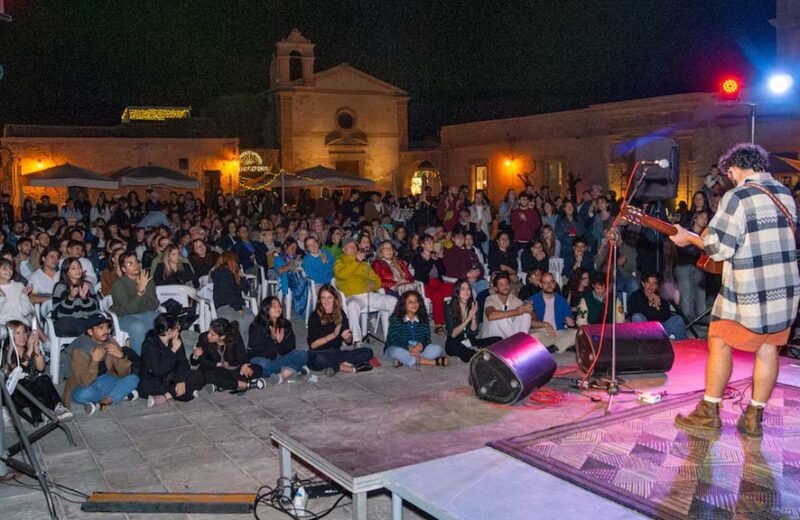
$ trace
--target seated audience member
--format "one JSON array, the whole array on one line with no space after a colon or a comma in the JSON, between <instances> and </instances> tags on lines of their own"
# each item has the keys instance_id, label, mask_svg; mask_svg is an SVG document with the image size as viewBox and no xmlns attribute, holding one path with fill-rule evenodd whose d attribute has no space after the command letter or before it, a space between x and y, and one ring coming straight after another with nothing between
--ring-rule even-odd
<instances>
[{"instance_id":1,"label":"seated audience member","mask_svg":"<svg viewBox=\"0 0 800 520\"><path fill-rule=\"evenodd\" d=\"M543 224L541 231L541 239L544 251L549 258L561 258L561 243L556 237L553 226L549 224Z\"/></svg>"},{"instance_id":2,"label":"seated audience member","mask_svg":"<svg viewBox=\"0 0 800 520\"><path fill-rule=\"evenodd\" d=\"M211 391L232 390L263 389L266 385L265 380L261 378L262 370L260 366L246 361L246 350L239 331L237 322L230 322L222 318L217 318L210 323L208 331L201 334L190 358L190 364L202 373L204 383L210 386Z\"/></svg>"},{"instance_id":3,"label":"seated audience member","mask_svg":"<svg viewBox=\"0 0 800 520\"><path fill-rule=\"evenodd\" d=\"M14 274L13 262L5 258L0 258L0 324L15 320L20 321L30 326L32 322L34 308L27 295L31 292L31 288L24 286L22 283L11 280Z\"/></svg>"},{"instance_id":4,"label":"seated audience member","mask_svg":"<svg viewBox=\"0 0 800 520\"><path fill-rule=\"evenodd\" d=\"M62 264L60 281L54 289L51 315L54 321L55 334L60 337L77 337L86 331L89 318L99 312L99 305L93 288L86 278L80 262L78 258L73 257L65 259Z\"/></svg>"},{"instance_id":5,"label":"seated audience member","mask_svg":"<svg viewBox=\"0 0 800 520\"><path fill-rule=\"evenodd\" d=\"M46 368L45 359L41 348L38 334L32 334L29 326L17 320L13 320L6 323L10 336L6 349L3 350L2 363L4 371L8 374L17 367L21 367L26 375L16 383L25 389L62 420L72 419L72 414L66 406L49 376L44 373ZM12 399L19 410L28 409L31 418L35 424L42 422L44 418L41 410L19 391L15 391L12 395Z\"/></svg>"},{"instance_id":6,"label":"seated audience member","mask_svg":"<svg viewBox=\"0 0 800 520\"><path fill-rule=\"evenodd\" d=\"M215 269L211 271L210 278L213 284L213 300L218 317L239 322L240 332L245 343L249 344L249 328L256 316L246 306L242 293L245 289L245 282L234 253L227 251L219 255Z\"/></svg>"},{"instance_id":7,"label":"seated audience member","mask_svg":"<svg viewBox=\"0 0 800 520\"><path fill-rule=\"evenodd\" d=\"M517 281L517 259L516 254L511 246L511 242L508 233L504 232L500 232L497 237L495 244L489 249L489 261L488 265L490 273L496 273L501 272L507 274L513 283Z\"/></svg>"},{"instance_id":8,"label":"seated audience member","mask_svg":"<svg viewBox=\"0 0 800 520\"><path fill-rule=\"evenodd\" d=\"M571 279L573 272L581 268L586 270L591 275L594 271L594 259L588 250L586 240L581 236L576 236L573 240L572 250L569 255L565 255L564 266L562 273L562 278Z\"/></svg>"},{"instance_id":9,"label":"seated audience member","mask_svg":"<svg viewBox=\"0 0 800 520\"><path fill-rule=\"evenodd\" d=\"M473 250L476 254L482 264L487 263L486 255L479 245L476 244L475 234L469 232L464 234L464 242L465 248ZM487 246L488 248L488 242L486 242Z\"/></svg>"},{"instance_id":10,"label":"seated audience member","mask_svg":"<svg viewBox=\"0 0 800 520\"><path fill-rule=\"evenodd\" d=\"M389 328L386 340L384 354L397 367L402 365L413 366L417 364L426 365L447 366L449 362L447 357L443 355L442 346L431 343L431 335L429 319L421 295L416 291L406 291L397 301L396 307L390 319Z\"/></svg>"},{"instance_id":11,"label":"seated audience member","mask_svg":"<svg viewBox=\"0 0 800 520\"><path fill-rule=\"evenodd\" d=\"M414 278L410 271L407 263L396 257L396 253L392 242L387 240L380 243L378 249L376 258L372 265L373 270L377 273L381 280L381 286L387 293L396 296L406 291L415 287L409 284L415 284Z\"/></svg>"},{"instance_id":12,"label":"seated audience member","mask_svg":"<svg viewBox=\"0 0 800 520\"><path fill-rule=\"evenodd\" d=\"M331 226L328 230L327 240L326 240L324 249L330 252L333 256L336 261L342 256L341 241L344 236L344 231L340 228L336 226Z\"/></svg>"},{"instance_id":13,"label":"seated audience member","mask_svg":"<svg viewBox=\"0 0 800 520\"><path fill-rule=\"evenodd\" d=\"M426 295L432 302L433 319L437 334L441 334L444 330L445 316L444 310L445 306L444 299L452 294L453 285L441 279L446 274L444 263L434 249L435 242L433 236L425 234L421 240L421 249L412 258L411 262L414 272L415 280L423 283Z\"/></svg>"},{"instance_id":14,"label":"seated audience member","mask_svg":"<svg viewBox=\"0 0 800 520\"><path fill-rule=\"evenodd\" d=\"M529 272L538 269L542 272L546 272L549 271L549 257L545 251L542 242L538 239L534 239L531 243L530 247L523 250L521 254L521 267L523 272Z\"/></svg>"},{"instance_id":15,"label":"seated audience member","mask_svg":"<svg viewBox=\"0 0 800 520\"><path fill-rule=\"evenodd\" d=\"M219 255L214 251L210 251L205 242L201 239L196 239L191 242L189 256L188 258L193 271L198 280L202 277L208 276L210 272L215 266Z\"/></svg>"},{"instance_id":16,"label":"seated audience member","mask_svg":"<svg viewBox=\"0 0 800 520\"><path fill-rule=\"evenodd\" d=\"M141 265L135 253L130 251L123 254L120 259L122 264L121 271L123 275L113 284L111 293L113 305L111 310L118 315L120 328L129 335L130 345L137 355L141 355L143 342L146 334L152 327L159 305L152 278L147 271L141 269Z\"/></svg>"},{"instance_id":17,"label":"seated audience member","mask_svg":"<svg viewBox=\"0 0 800 520\"><path fill-rule=\"evenodd\" d=\"M364 347L342 350L342 344L352 344L353 338L347 317L342 308L340 298L332 286L326 284L319 287L316 309L309 317L308 328L308 365L311 370L322 371L327 375L331 376L340 371L352 373L371 370L373 366L368 363L374 357L371 348Z\"/></svg>"},{"instance_id":18,"label":"seated audience member","mask_svg":"<svg viewBox=\"0 0 800 520\"><path fill-rule=\"evenodd\" d=\"M122 276L121 265L121 258L125 251L124 248L120 247L111 252L106 266L101 273L100 280L100 290L102 295L112 294L111 293L114 282Z\"/></svg>"},{"instance_id":19,"label":"seated audience member","mask_svg":"<svg viewBox=\"0 0 800 520\"><path fill-rule=\"evenodd\" d=\"M530 298L536 315L540 323L533 325L533 335L552 351L562 352L575 344L576 333L574 316L567 300L556 292L556 281L550 272L542 274L541 280L542 290Z\"/></svg>"},{"instance_id":20,"label":"seated audience member","mask_svg":"<svg viewBox=\"0 0 800 520\"><path fill-rule=\"evenodd\" d=\"M237 227L237 240L232 249L231 249L237 256L238 261L245 273L252 274L257 274L256 263L256 247L250 240L250 231L247 225L242 224Z\"/></svg>"},{"instance_id":21,"label":"seated audience member","mask_svg":"<svg viewBox=\"0 0 800 520\"><path fill-rule=\"evenodd\" d=\"M292 297L292 307L297 315L301 316L305 314L308 301L308 295L309 285L308 281L302 274L301 269L303 260L302 253L299 252L299 247L297 242L292 236L286 237L281 247L281 252L274 258L274 269L279 278L281 289L283 295L288 295L290 290Z\"/></svg>"},{"instance_id":22,"label":"seated audience member","mask_svg":"<svg viewBox=\"0 0 800 520\"><path fill-rule=\"evenodd\" d=\"M397 299L395 297L377 292L381 285L381 280L367 260L367 253L364 249L358 250L354 239L349 238L342 241L343 255L335 262L334 271L337 288L346 296L346 311L355 343L360 343L366 331L362 331L360 320L360 313L366 309L369 302L369 311L378 311L384 326L384 330L388 330L388 315L394 310Z\"/></svg>"},{"instance_id":23,"label":"seated audience member","mask_svg":"<svg viewBox=\"0 0 800 520\"><path fill-rule=\"evenodd\" d=\"M29 237L24 237L18 241L16 245L17 251L17 255L14 259L17 269L21 276L28 280L33 272L33 267L30 261L30 259L32 248L32 241Z\"/></svg>"},{"instance_id":24,"label":"seated audience member","mask_svg":"<svg viewBox=\"0 0 800 520\"><path fill-rule=\"evenodd\" d=\"M319 285L330 283L333 277L333 268L335 261L334 255L329 251L325 249L320 249L320 244L317 238L310 236L305 239L305 254L302 261L302 266L306 276Z\"/></svg>"},{"instance_id":25,"label":"seated audience member","mask_svg":"<svg viewBox=\"0 0 800 520\"><path fill-rule=\"evenodd\" d=\"M527 273L524 285L519 289L518 294L519 299L524 300L522 301L528 300L535 294L541 291L541 281L542 271L537 268Z\"/></svg>"},{"instance_id":26,"label":"seated audience member","mask_svg":"<svg viewBox=\"0 0 800 520\"><path fill-rule=\"evenodd\" d=\"M247 350L250 363L261 368L265 377L276 376L273 380L277 382L290 379L296 374L302 372L308 361L308 353L304 350L296 349L296 338L290 321L283 317L283 310L279 297L271 296L264 299L261 303L258 314L250 327L249 341L247 346Z\"/></svg>"},{"instance_id":27,"label":"seated audience member","mask_svg":"<svg viewBox=\"0 0 800 520\"><path fill-rule=\"evenodd\" d=\"M447 276L460 279L465 279L471 284L473 292L476 294L488 289L490 285L484 278L485 275L483 267L477 255L473 249L465 247L465 240L462 231L455 231L453 234L453 247L444 250L443 259Z\"/></svg>"},{"instance_id":28,"label":"seated audience member","mask_svg":"<svg viewBox=\"0 0 800 520\"><path fill-rule=\"evenodd\" d=\"M578 268L573 271L565 289L564 294L573 312L576 312L578 306L583 295L591 290L591 275L585 268Z\"/></svg>"},{"instance_id":29,"label":"seated audience member","mask_svg":"<svg viewBox=\"0 0 800 520\"><path fill-rule=\"evenodd\" d=\"M86 278L93 287L97 284L98 280L93 264L89 259L85 257L85 247L82 242L75 240L70 240L67 245L67 257L78 257L85 273Z\"/></svg>"},{"instance_id":30,"label":"seated audience member","mask_svg":"<svg viewBox=\"0 0 800 520\"><path fill-rule=\"evenodd\" d=\"M672 339L685 339L687 335L685 323L680 316L671 312L669 302L661 297L659 293L660 279L657 273L648 273L642 279L641 284L642 288L632 293L628 300L628 315L631 322L657 321L662 324L668 336Z\"/></svg>"},{"instance_id":31,"label":"seated audience member","mask_svg":"<svg viewBox=\"0 0 800 520\"><path fill-rule=\"evenodd\" d=\"M474 299L471 287L468 281L462 279L455 282L452 298L446 309L446 326L447 336L445 351L447 355L459 357L463 362L468 362L478 349L488 346L503 339L499 337L478 338L479 327L478 318L478 304Z\"/></svg>"},{"instance_id":32,"label":"seated audience member","mask_svg":"<svg viewBox=\"0 0 800 520\"><path fill-rule=\"evenodd\" d=\"M40 259L40 266L37 270L33 272L29 280L29 285L31 289L29 296L30 303L39 304L51 298L56 285L60 279L60 273L59 269L60 261L60 253L57 248L48 246L43 252Z\"/></svg>"},{"instance_id":33,"label":"seated audience member","mask_svg":"<svg viewBox=\"0 0 800 520\"><path fill-rule=\"evenodd\" d=\"M129 349L121 348L110 334L112 321L100 314L96 314L88 320L86 333L75 339L68 348L71 371L71 375L65 385L64 398L66 405L70 406L72 401L83 405L87 415L92 415L105 407L127 399L134 400L139 397L136 388L139 383L139 377L133 371L134 353Z\"/></svg>"},{"instance_id":34,"label":"seated audience member","mask_svg":"<svg viewBox=\"0 0 800 520\"><path fill-rule=\"evenodd\" d=\"M171 244L166 247L161 261L155 267L153 279L156 286L171 285L189 285L197 288L197 281L189 263L184 262L180 253L180 248L173 244Z\"/></svg>"},{"instance_id":35,"label":"seated audience member","mask_svg":"<svg viewBox=\"0 0 800 520\"><path fill-rule=\"evenodd\" d=\"M481 332L481 338L488 338L497 337L506 338L518 332L529 333L531 327L533 310L530 302L524 302L511 293L510 278L506 273L498 273L492 281L495 291L484 302L484 313L483 328Z\"/></svg>"},{"instance_id":36,"label":"seated audience member","mask_svg":"<svg viewBox=\"0 0 800 520\"><path fill-rule=\"evenodd\" d=\"M606 275L603 273L595 273L592 278L592 290L584 293L579 304L576 314L576 322L578 327L589 324L598 324L602 323L604 314L606 314L606 323L612 323L613 316L611 307L605 312L606 298ZM622 312L622 302L618 299L616 313L616 323L623 323L625 318Z\"/></svg>"},{"instance_id":37,"label":"seated audience member","mask_svg":"<svg viewBox=\"0 0 800 520\"><path fill-rule=\"evenodd\" d=\"M200 371L192 370L180 336L180 326L177 318L173 315L163 313L158 315L154 321L153 329L148 332L143 344L138 390L143 397L148 397L147 407L161 405L172 399L187 402L196 397L196 393L203 385L203 375Z\"/></svg>"}]
</instances>

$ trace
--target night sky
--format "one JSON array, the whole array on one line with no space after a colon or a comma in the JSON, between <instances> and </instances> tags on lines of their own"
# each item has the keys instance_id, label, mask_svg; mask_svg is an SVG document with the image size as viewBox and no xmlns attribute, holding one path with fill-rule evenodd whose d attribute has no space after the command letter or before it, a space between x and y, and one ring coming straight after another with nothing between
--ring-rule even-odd
<instances>
[{"instance_id":1,"label":"night sky","mask_svg":"<svg viewBox=\"0 0 800 520\"><path fill-rule=\"evenodd\" d=\"M576 108L592 103L714 89L721 75L732 70L747 78L770 65L775 55L774 30L767 21L776 14L773 0L534 0L503 2L456 0L381 0L309 2L302 1L174 0L5 0L6 10L16 21L0 25L0 62L6 70L0 85L0 123L116 124L125 105L190 105L199 110L221 95L265 91L272 46L295 26L316 44L317 71L345 62L410 92L409 120L412 140L434 134L442 124Z\"/></svg>"}]
</instances>

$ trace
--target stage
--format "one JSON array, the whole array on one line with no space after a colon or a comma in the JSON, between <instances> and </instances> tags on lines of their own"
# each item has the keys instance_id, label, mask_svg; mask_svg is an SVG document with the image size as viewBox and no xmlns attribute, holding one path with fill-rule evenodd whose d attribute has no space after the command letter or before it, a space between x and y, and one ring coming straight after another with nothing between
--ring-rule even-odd
<instances>
[{"instance_id":1,"label":"stage","mask_svg":"<svg viewBox=\"0 0 800 520\"><path fill-rule=\"evenodd\" d=\"M367 373L321 378L318 383L284 384L238 396L226 394L204 395L194 402L147 409L142 402L123 404L88 419L79 411L73 427L79 446L70 448L61 434L52 434L38 445L52 479L85 491L253 492L262 484L274 485L281 469L281 450L274 440L300 456L292 460L292 471L303 475L326 474L356 493L354 503L335 510L328 518L389 518L393 512L389 491L396 492L395 509L400 512L400 497L407 499L403 518L434 516L446 518L546 518L592 513L608 518L640 518L641 514L493 449L487 443L538 432L556 426L596 419L604 415L605 404L570 388L577 374L557 375L547 387L563 391L566 400L553 406L526 402L513 408L479 401L467 385L467 366L457 361L450 368L428 367L420 371L385 366ZM675 343L675 365L669 374L625 375L626 383L635 389L667 392L666 398L702 389L705 358L705 342L689 340ZM0 486L5 518L41 518L44 511L40 493L33 489ZM749 377L752 366L751 356L736 354L732 381ZM638 402L634 394L622 394L616 399L612 414L649 406ZM63 518L100 518L79 510L79 505L58 499ZM782 358L782 382L800 381L800 370L789 358ZM575 365L574 354L558 354L559 369ZM331 499L319 499L310 503L317 511L332 503ZM287 518L261 507L260 518ZM203 518L197 515L167 515L163 518ZM105 518L136 518L136 515L101 515Z\"/></svg>"}]
</instances>

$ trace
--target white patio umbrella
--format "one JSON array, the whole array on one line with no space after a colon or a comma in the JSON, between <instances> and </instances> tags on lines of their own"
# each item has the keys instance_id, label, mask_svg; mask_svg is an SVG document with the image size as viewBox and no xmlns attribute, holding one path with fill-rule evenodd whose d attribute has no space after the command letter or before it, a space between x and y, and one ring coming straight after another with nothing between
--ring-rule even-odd
<instances>
[{"instance_id":1,"label":"white patio umbrella","mask_svg":"<svg viewBox=\"0 0 800 520\"><path fill-rule=\"evenodd\" d=\"M62 188L77 187L101 189L118 189L120 184L117 180L110 178L99 173L67 162L67 163L52 167L30 174L23 176L29 186L38 187L51 187Z\"/></svg>"},{"instance_id":2,"label":"white patio umbrella","mask_svg":"<svg viewBox=\"0 0 800 520\"><path fill-rule=\"evenodd\" d=\"M175 170L155 165L144 165L137 167L125 167L110 174L111 177L119 181L120 186L159 186L172 187L182 189L196 189L200 187L200 182L195 178Z\"/></svg>"}]
</instances>

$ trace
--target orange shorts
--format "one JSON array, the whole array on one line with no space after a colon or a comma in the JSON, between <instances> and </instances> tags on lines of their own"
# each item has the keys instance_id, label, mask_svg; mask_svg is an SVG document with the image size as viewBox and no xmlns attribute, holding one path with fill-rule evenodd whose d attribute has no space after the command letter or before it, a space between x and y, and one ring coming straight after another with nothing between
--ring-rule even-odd
<instances>
[{"instance_id":1,"label":"orange shorts","mask_svg":"<svg viewBox=\"0 0 800 520\"><path fill-rule=\"evenodd\" d=\"M755 352L764 344L769 344L779 346L785 345L788 341L791 329L787 328L779 332L767 334L757 334L748 329L737 322L730 320L717 320L711 322L708 335L718 337L735 349L750 352Z\"/></svg>"}]
</instances>

